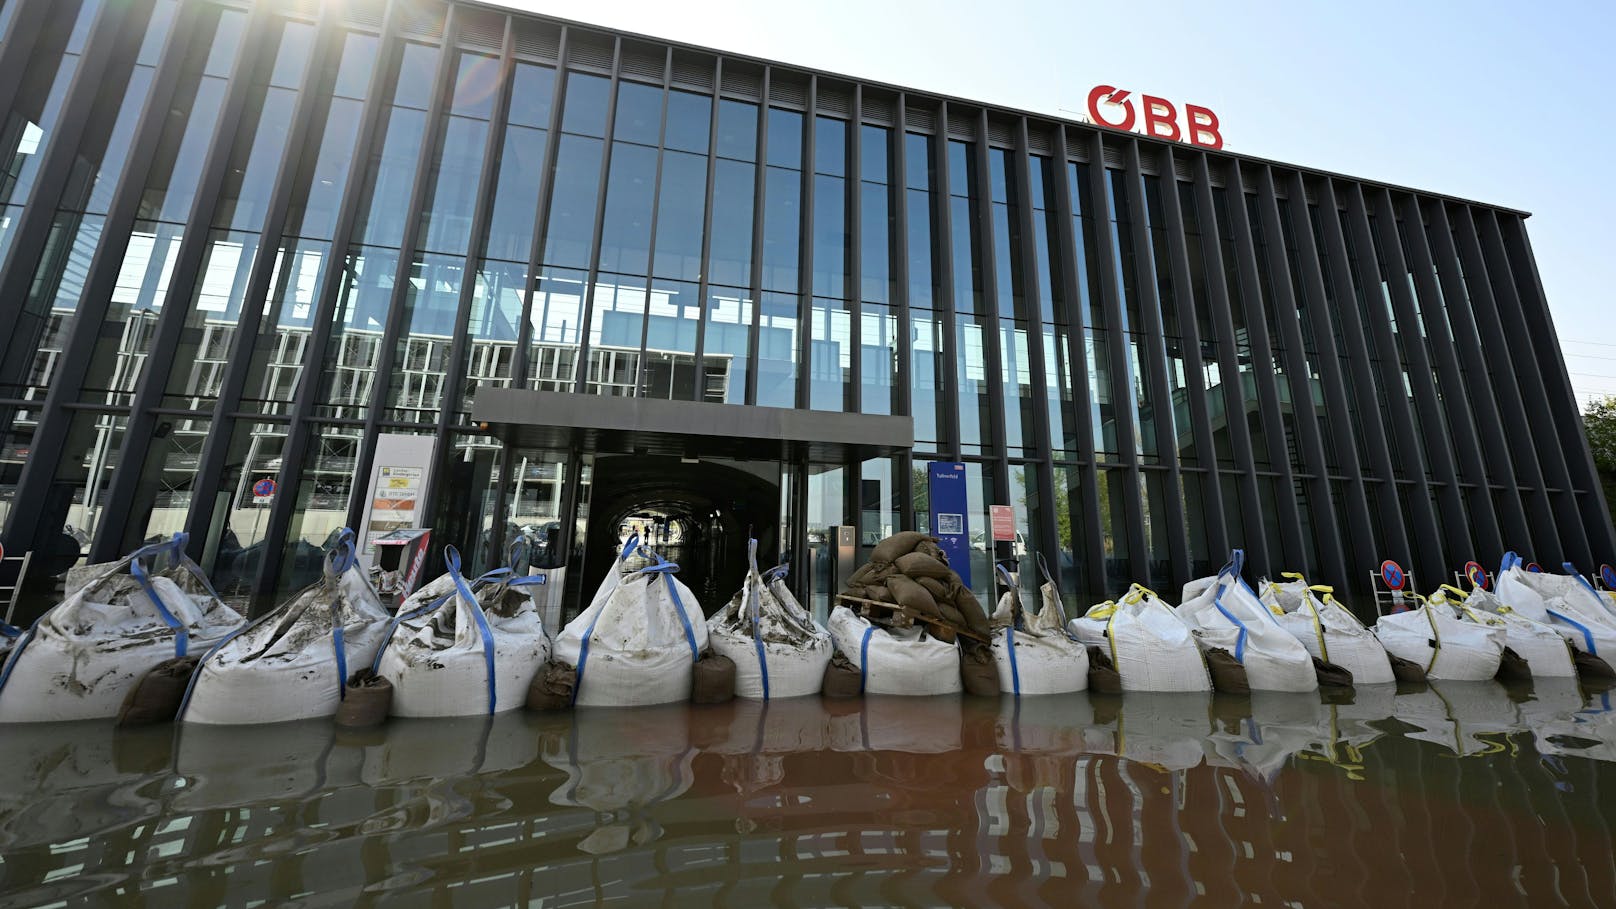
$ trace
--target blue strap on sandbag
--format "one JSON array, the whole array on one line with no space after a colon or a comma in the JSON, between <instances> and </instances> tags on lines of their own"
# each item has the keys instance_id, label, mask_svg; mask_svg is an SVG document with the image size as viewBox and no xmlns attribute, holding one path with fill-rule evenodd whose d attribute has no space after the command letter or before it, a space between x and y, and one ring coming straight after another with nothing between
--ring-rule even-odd
<instances>
[{"instance_id":1,"label":"blue strap on sandbag","mask_svg":"<svg viewBox=\"0 0 1616 909\"><path fill-rule=\"evenodd\" d=\"M1213 599L1215 608L1239 628L1234 658L1239 662L1243 663L1243 655L1248 633L1247 626L1221 604L1221 597Z\"/></svg>"},{"instance_id":2,"label":"blue strap on sandbag","mask_svg":"<svg viewBox=\"0 0 1616 909\"><path fill-rule=\"evenodd\" d=\"M1218 577L1231 576L1237 578L1241 577L1245 556L1243 549L1234 549L1231 554L1231 560L1218 573Z\"/></svg>"},{"instance_id":3,"label":"blue strap on sandbag","mask_svg":"<svg viewBox=\"0 0 1616 909\"><path fill-rule=\"evenodd\" d=\"M21 636L0 668L0 692L2 692L23 652L35 637L35 632L38 625L50 613L48 612L36 620ZM6 625L6 628L16 631L12 626Z\"/></svg>"},{"instance_id":4,"label":"blue strap on sandbag","mask_svg":"<svg viewBox=\"0 0 1616 909\"><path fill-rule=\"evenodd\" d=\"M399 626L404 623L426 615L437 610L456 595L452 592L442 596L431 602L406 613L399 614L389 621L382 643L372 664L372 670L378 673L384 655L391 643L394 635Z\"/></svg>"},{"instance_id":5,"label":"blue strap on sandbag","mask_svg":"<svg viewBox=\"0 0 1616 909\"><path fill-rule=\"evenodd\" d=\"M197 684L201 676L203 667L230 642L263 624L276 615L276 611L273 610L227 634L213 645L203 654L190 678L175 717L176 722L183 722L187 710Z\"/></svg>"},{"instance_id":6,"label":"blue strap on sandbag","mask_svg":"<svg viewBox=\"0 0 1616 909\"><path fill-rule=\"evenodd\" d=\"M1571 626L1581 632L1587 647L1587 652L1592 655L1597 656L1598 652L1591 629L1587 626L1567 616L1550 609L1545 609L1548 615Z\"/></svg>"},{"instance_id":7,"label":"blue strap on sandbag","mask_svg":"<svg viewBox=\"0 0 1616 909\"><path fill-rule=\"evenodd\" d=\"M575 705L581 690L591 642L595 628L604 609L593 617L582 636L571 701ZM621 571L621 566L639 546L639 535L633 534L625 541L621 553L608 571Z\"/></svg>"},{"instance_id":8,"label":"blue strap on sandbag","mask_svg":"<svg viewBox=\"0 0 1616 909\"><path fill-rule=\"evenodd\" d=\"M867 681L868 671L868 648L874 629L873 624L868 626L862 638L860 649L860 694L864 693Z\"/></svg>"},{"instance_id":9,"label":"blue strap on sandbag","mask_svg":"<svg viewBox=\"0 0 1616 909\"><path fill-rule=\"evenodd\" d=\"M1571 575L1577 579L1580 584L1598 600L1603 604L1604 599L1588 580L1577 569L1571 561L1562 562L1562 567Z\"/></svg>"},{"instance_id":10,"label":"blue strap on sandbag","mask_svg":"<svg viewBox=\"0 0 1616 909\"><path fill-rule=\"evenodd\" d=\"M760 598L756 586L752 585L749 578L748 587L751 592L749 607L754 643L761 676L764 701L770 700L770 683L765 646L761 636L760 617ZM758 575L756 560L757 540L752 538L749 542L749 567L752 575ZM762 583L761 575L758 582Z\"/></svg>"},{"instance_id":11,"label":"blue strap on sandbag","mask_svg":"<svg viewBox=\"0 0 1616 909\"><path fill-rule=\"evenodd\" d=\"M491 716L496 712L497 698L497 684L494 637L481 606L460 572L461 560L457 549L451 545L445 547L445 562L452 580L458 592L468 603L483 643L487 679L488 711Z\"/></svg>"},{"instance_id":12,"label":"blue strap on sandbag","mask_svg":"<svg viewBox=\"0 0 1616 909\"><path fill-rule=\"evenodd\" d=\"M658 562L641 570L641 572L652 575L652 583L659 578L663 580L678 613L693 662L699 660L699 648L695 639L694 630L676 586L669 576L678 572L680 566L657 555Z\"/></svg>"},{"instance_id":13,"label":"blue strap on sandbag","mask_svg":"<svg viewBox=\"0 0 1616 909\"><path fill-rule=\"evenodd\" d=\"M131 574L143 589L148 598L156 608L165 624L175 632L175 658L184 658L188 653L188 633L184 624L170 612L157 593L139 559L135 557L130 566Z\"/></svg>"},{"instance_id":14,"label":"blue strap on sandbag","mask_svg":"<svg viewBox=\"0 0 1616 909\"><path fill-rule=\"evenodd\" d=\"M341 598L334 599L331 609L332 617L332 636L338 675L339 702L346 699L347 666L344 636L345 632L341 619ZM356 562L353 531L346 527L341 530L334 546L328 555L328 564L336 579L340 579Z\"/></svg>"}]
</instances>

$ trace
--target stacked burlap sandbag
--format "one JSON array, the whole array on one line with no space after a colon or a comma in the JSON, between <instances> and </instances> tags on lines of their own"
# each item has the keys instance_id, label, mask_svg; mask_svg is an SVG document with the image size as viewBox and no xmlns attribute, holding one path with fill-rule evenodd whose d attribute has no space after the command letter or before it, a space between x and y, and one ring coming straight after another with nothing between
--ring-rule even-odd
<instances>
[{"instance_id":1,"label":"stacked burlap sandbag","mask_svg":"<svg viewBox=\"0 0 1616 909\"><path fill-rule=\"evenodd\" d=\"M963 630L985 639L991 634L987 615L976 597L951 567L936 538L912 530L892 535L873 548L870 562L855 571L842 595L847 599L831 616L830 627L838 651L860 671L863 691L915 695L957 692L963 687L972 694L998 694L998 678L990 647L968 638L963 648L951 647ZM860 599L905 607L916 621L911 622L876 609L868 617L857 614Z\"/></svg>"}]
</instances>

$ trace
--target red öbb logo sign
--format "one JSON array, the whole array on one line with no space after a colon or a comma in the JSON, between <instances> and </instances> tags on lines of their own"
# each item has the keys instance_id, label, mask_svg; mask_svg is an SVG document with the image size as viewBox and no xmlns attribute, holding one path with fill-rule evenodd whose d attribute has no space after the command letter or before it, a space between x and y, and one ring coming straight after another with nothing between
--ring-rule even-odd
<instances>
[{"instance_id":1,"label":"red \u00f6bb logo sign","mask_svg":"<svg viewBox=\"0 0 1616 909\"><path fill-rule=\"evenodd\" d=\"M1223 144L1217 115L1209 108L1187 103L1182 104L1184 123L1181 129L1178 109L1171 102L1155 96L1140 94L1136 105L1132 92L1107 85L1097 85L1088 93L1087 110L1090 117L1096 124L1127 131L1137 131L1151 137L1183 142L1204 148L1221 149Z\"/></svg>"}]
</instances>

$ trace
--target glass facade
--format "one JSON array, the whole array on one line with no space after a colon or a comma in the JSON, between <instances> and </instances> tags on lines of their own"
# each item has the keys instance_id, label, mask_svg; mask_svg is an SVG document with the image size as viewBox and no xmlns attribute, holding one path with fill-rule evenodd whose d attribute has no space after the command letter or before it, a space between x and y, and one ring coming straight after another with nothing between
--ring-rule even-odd
<instances>
[{"instance_id":1,"label":"glass facade","mask_svg":"<svg viewBox=\"0 0 1616 909\"><path fill-rule=\"evenodd\" d=\"M1491 563L1505 547L1586 568L1616 553L1588 452L1561 428L1577 420L1520 212L1235 157L455 2L280 4L14 0L6 13L45 18L0 47L28 76L0 101L0 497L5 545L109 559L141 540L187 530L211 568L238 549L237 583L267 594L290 581L289 567L365 510L363 476L382 433L433 436L438 463L423 520L482 564L499 552L497 523L584 526L591 454L516 447L491 436L471 418L480 389L503 388L911 417L914 448L889 457L785 463L784 508L818 547L833 524L856 524L861 546L892 530L929 526L926 461L966 461L973 532L985 535L990 504L1013 507L1013 541L978 540L973 573L985 597L991 559L1014 561L1032 590L1041 555L1073 610L1144 581L1168 595L1242 546L1256 575L1294 569L1358 592L1380 558L1400 559L1432 585L1469 558ZM283 486L271 503L253 500L251 483L273 475Z\"/></svg>"}]
</instances>

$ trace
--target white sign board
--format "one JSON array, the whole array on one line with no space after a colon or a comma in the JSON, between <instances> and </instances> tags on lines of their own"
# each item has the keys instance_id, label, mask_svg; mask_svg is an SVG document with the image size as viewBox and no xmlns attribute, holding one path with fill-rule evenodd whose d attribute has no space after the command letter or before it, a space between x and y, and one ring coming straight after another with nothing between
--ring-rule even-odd
<instances>
[{"instance_id":1,"label":"white sign board","mask_svg":"<svg viewBox=\"0 0 1616 909\"><path fill-rule=\"evenodd\" d=\"M422 499L429 481L436 441L434 436L402 434L381 434L378 439L367 494L363 523L360 529L361 554L367 567L372 560L376 538L399 529L423 526L427 517L421 513Z\"/></svg>"}]
</instances>

